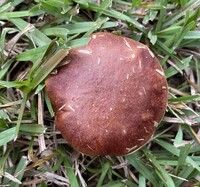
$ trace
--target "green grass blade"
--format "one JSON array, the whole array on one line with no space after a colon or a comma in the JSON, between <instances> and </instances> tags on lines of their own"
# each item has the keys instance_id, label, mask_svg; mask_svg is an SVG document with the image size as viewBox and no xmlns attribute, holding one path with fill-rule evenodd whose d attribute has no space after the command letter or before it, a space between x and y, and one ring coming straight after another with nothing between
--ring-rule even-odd
<instances>
[{"instance_id":1,"label":"green grass blade","mask_svg":"<svg viewBox=\"0 0 200 187\"><path fill-rule=\"evenodd\" d=\"M44 64L37 73L32 81L29 85L29 89L31 90L36 88L51 72L61 61L63 58L67 56L68 52L67 50L62 49L54 55L48 60Z\"/></svg>"},{"instance_id":2,"label":"green grass blade","mask_svg":"<svg viewBox=\"0 0 200 187\"><path fill-rule=\"evenodd\" d=\"M191 166L187 166L187 168L180 171L180 174L179 172L178 177L180 177L187 180L192 173L192 171L193 173L195 169ZM183 181L179 179L175 179L175 184L176 186L180 186L183 182Z\"/></svg>"},{"instance_id":3,"label":"green grass blade","mask_svg":"<svg viewBox=\"0 0 200 187\"><path fill-rule=\"evenodd\" d=\"M175 39L174 42L174 46L173 44L172 48L174 51L177 47L178 49L178 47L185 36L195 25L195 22L193 21L191 22L187 25L185 27L182 31L181 29L181 32L177 34Z\"/></svg>"},{"instance_id":4,"label":"green grass blade","mask_svg":"<svg viewBox=\"0 0 200 187\"><path fill-rule=\"evenodd\" d=\"M95 11L96 12L102 11L104 15L115 18L115 19L119 19L123 21L128 22L132 24L139 30L144 33L146 33L146 32L143 25L141 24L136 20L135 19L128 16L122 13L111 8L110 8L106 10L105 10L98 6L94 4L89 4L88 8L91 10Z\"/></svg>"},{"instance_id":5,"label":"green grass blade","mask_svg":"<svg viewBox=\"0 0 200 187\"><path fill-rule=\"evenodd\" d=\"M178 63L176 64L178 68L178 69L183 70L188 67L191 61L193 56L190 56L182 60L182 63ZM171 77L179 72L178 70L171 66L170 68L169 66L169 68L165 70L165 74L166 78L170 78Z\"/></svg>"},{"instance_id":6,"label":"green grass blade","mask_svg":"<svg viewBox=\"0 0 200 187\"><path fill-rule=\"evenodd\" d=\"M43 30L43 33L48 36L54 36L66 38L69 32L69 30L64 28L54 27L50 27L52 28L47 28Z\"/></svg>"},{"instance_id":7,"label":"green grass blade","mask_svg":"<svg viewBox=\"0 0 200 187\"><path fill-rule=\"evenodd\" d=\"M174 155L176 155L178 158L180 155L180 150L175 147L172 145L162 140L155 140L157 144L158 144L167 150ZM188 156L187 155L186 162L195 168L200 172L200 168L199 165Z\"/></svg>"},{"instance_id":8,"label":"green grass blade","mask_svg":"<svg viewBox=\"0 0 200 187\"><path fill-rule=\"evenodd\" d=\"M95 18L96 19L98 19L103 13L103 11L107 9L111 6L112 6L112 0L105 0L101 2L100 7L102 10L96 13Z\"/></svg>"},{"instance_id":9,"label":"green grass blade","mask_svg":"<svg viewBox=\"0 0 200 187\"><path fill-rule=\"evenodd\" d=\"M11 87L15 88L19 88L25 86L29 83L27 80L23 81L12 81L12 82L0 80L0 89L3 88L13 88Z\"/></svg>"},{"instance_id":10,"label":"green grass blade","mask_svg":"<svg viewBox=\"0 0 200 187\"><path fill-rule=\"evenodd\" d=\"M166 36L171 35L181 30L183 28L180 26L172 25L171 27L161 30L158 32L155 33L160 37L163 37L164 39L164 35L166 38Z\"/></svg>"},{"instance_id":11,"label":"green grass blade","mask_svg":"<svg viewBox=\"0 0 200 187\"><path fill-rule=\"evenodd\" d=\"M178 163L175 170L175 174L177 175L179 170L181 166L185 165L185 162L191 148L191 144L186 144L186 145L180 148L180 155L178 159Z\"/></svg>"},{"instance_id":12,"label":"green grass blade","mask_svg":"<svg viewBox=\"0 0 200 187\"><path fill-rule=\"evenodd\" d=\"M132 0L132 7L139 6L142 1L143 0Z\"/></svg>"},{"instance_id":13,"label":"green grass blade","mask_svg":"<svg viewBox=\"0 0 200 187\"><path fill-rule=\"evenodd\" d=\"M83 7L88 7L88 1L86 0L72 0L75 2L79 4L85 6Z\"/></svg>"},{"instance_id":14,"label":"green grass blade","mask_svg":"<svg viewBox=\"0 0 200 187\"><path fill-rule=\"evenodd\" d=\"M138 158L136 154L131 154L127 156L126 155L126 159L130 162L129 163L134 166L137 170L138 171L146 178L151 182L153 186L159 186L159 185L156 178L155 177L152 172L143 161L139 158Z\"/></svg>"},{"instance_id":15,"label":"green grass blade","mask_svg":"<svg viewBox=\"0 0 200 187\"><path fill-rule=\"evenodd\" d=\"M54 115L54 111L50 100L46 92L44 98L45 96L45 102L47 106L49 112L52 118Z\"/></svg>"},{"instance_id":16,"label":"green grass blade","mask_svg":"<svg viewBox=\"0 0 200 187\"><path fill-rule=\"evenodd\" d=\"M24 96L22 100L19 113L18 117L15 131L14 136L15 134L15 141L17 139L20 127L21 122L23 118L24 111L26 106L26 103L28 99L29 95L29 93L24 93Z\"/></svg>"},{"instance_id":17,"label":"green grass blade","mask_svg":"<svg viewBox=\"0 0 200 187\"><path fill-rule=\"evenodd\" d=\"M18 61L27 61L36 62L36 60L37 60L41 57L43 56L49 45L44 45L44 46L36 48L31 49L21 53L16 57Z\"/></svg>"},{"instance_id":18,"label":"green grass blade","mask_svg":"<svg viewBox=\"0 0 200 187\"><path fill-rule=\"evenodd\" d=\"M42 126L43 125L37 124L21 124L20 127L20 133L29 135L31 136L40 134L44 134L46 130L47 129Z\"/></svg>"},{"instance_id":19,"label":"green grass blade","mask_svg":"<svg viewBox=\"0 0 200 187\"><path fill-rule=\"evenodd\" d=\"M0 72L0 80L3 79L3 78L7 73L12 64L13 64L14 60L9 60L8 62L1 67Z\"/></svg>"},{"instance_id":20,"label":"green grass blade","mask_svg":"<svg viewBox=\"0 0 200 187\"><path fill-rule=\"evenodd\" d=\"M174 98L172 98L168 99L168 102L175 102L188 101L192 101L190 102L195 101L199 101L200 99L200 94L196 94L198 95L188 95L180 97Z\"/></svg>"},{"instance_id":21,"label":"green grass blade","mask_svg":"<svg viewBox=\"0 0 200 187\"><path fill-rule=\"evenodd\" d=\"M147 152L147 151L146 149L145 153L147 157L153 166L156 172L160 178L163 184L167 187L175 187L174 181L173 181L171 177L165 169L161 166L160 165L155 158L151 153Z\"/></svg>"},{"instance_id":22,"label":"green grass blade","mask_svg":"<svg viewBox=\"0 0 200 187\"><path fill-rule=\"evenodd\" d=\"M100 186L103 187L124 187L125 185L125 184L119 181L114 181L112 182L108 182L110 183Z\"/></svg>"},{"instance_id":23,"label":"green grass blade","mask_svg":"<svg viewBox=\"0 0 200 187\"><path fill-rule=\"evenodd\" d=\"M6 41L6 35L9 33L7 32L13 31L17 31L17 29L11 28L4 28L1 33L0 42L0 46L1 50L4 50Z\"/></svg>"},{"instance_id":24,"label":"green grass blade","mask_svg":"<svg viewBox=\"0 0 200 187\"><path fill-rule=\"evenodd\" d=\"M6 20L11 19L23 17L30 16L30 12L28 11L17 11L13 12L5 12L0 15L0 19Z\"/></svg>"},{"instance_id":25,"label":"green grass blade","mask_svg":"<svg viewBox=\"0 0 200 187\"><path fill-rule=\"evenodd\" d=\"M7 149L5 153L1 156L0 165L0 176L2 176L4 171L4 167L6 163L8 157L12 149L10 148L8 149Z\"/></svg>"},{"instance_id":26,"label":"green grass blade","mask_svg":"<svg viewBox=\"0 0 200 187\"><path fill-rule=\"evenodd\" d=\"M66 171L68 177L71 185L73 187L78 187L80 186L78 181L74 172L74 167L73 169L72 164L70 160L70 159L62 147L60 147L59 151L60 151L62 158L63 156L64 164Z\"/></svg>"},{"instance_id":27,"label":"green grass blade","mask_svg":"<svg viewBox=\"0 0 200 187\"><path fill-rule=\"evenodd\" d=\"M157 32L161 30L162 28L162 23L164 22L166 14L166 10L167 0L161 0L161 1L160 5L161 3L162 7L160 10L160 11L157 23L155 30L155 32Z\"/></svg>"},{"instance_id":28,"label":"green grass blade","mask_svg":"<svg viewBox=\"0 0 200 187\"><path fill-rule=\"evenodd\" d=\"M19 174L16 178L20 181L22 180L24 173L19 171L22 171L26 168L26 167L28 163L27 157L23 156L20 160L15 171L15 175L16 174L19 172L20 172L20 176ZM19 184L12 182L11 181L10 187L19 187Z\"/></svg>"},{"instance_id":29,"label":"green grass blade","mask_svg":"<svg viewBox=\"0 0 200 187\"><path fill-rule=\"evenodd\" d=\"M142 187L146 187L146 179L143 175L139 174L139 185L137 186Z\"/></svg>"},{"instance_id":30,"label":"green grass blade","mask_svg":"<svg viewBox=\"0 0 200 187\"><path fill-rule=\"evenodd\" d=\"M89 31L94 23L95 22L79 22L75 23L71 23L63 25L58 26L61 28L64 28L68 30L68 34L70 35L75 34L85 33L85 32Z\"/></svg>"},{"instance_id":31,"label":"green grass blade","mask_svg":"<svg viewBox=\"0 0 200 187\"><path fill-rule=\"evenodd\" d=\"M50 15L52 15L56 17L67 21L71 19L71 16L69 12L68 11L64 11L64 12L59 9L60 8L54 7L56 6L52 4L47 1L41 1L38 8L43 11ZM31 12L36 12L32 10ZM75 11L77 11L76 9L75 7Z\"/></svg>"},{"instance_id":32,"label":"green grass blade","mask_svg":"<svg viewBox=\"0 0 200 187\"><path fill-rule=\"evenodd\" d=\"M200 31L189 31L189 33L188 31L186 35L185 33L184 39L188 40L195 39L200 39Z\"/></svg>"},{"instance_id":33,"label":"green grass blade","mask_svg":"<svg viewBox=\"0 0 200 187\"><path fill-rule=\"evenodd\" d=\"M5 4L0 7L0 13L2 13L10 9L12 5L11 5L10 1L9 3Z\"/></svg>"},{"instance_id":34,"label":"green grass blade","mask_svg":"<svg viewBox=\"0 0 200 187\"><path fill-rule=\"evenodd\" d=\"M174 141L174 146L176 147L180 146L183 140L183 130L181 126L180 125Z\"/></svg>"},{"instance_id":35,"label":"green grass blade","mask_svg":"<svg viewBox=\"0 0 200 187\"><path fill-rule=\"evenodd\" d=\"M109 162L105 162L103 166L102 167L101 174L97 184L97 187L100 187L102 185L107 173L111 166Z\"/></svg>"},{"instance_id":36,"label":"green grass blade","mask_svg":"<svg viewBox=\"0 0 200 187\"><path fill-rule=\"evenodd\" d=\"M85 37L91 34L98 29L105 23L110 19L108 18L103 18L99 17L94 23L90 29L91 30L89 30L82 36Z\"/></svg>"},{"instance_id":37,"label":"green grass blade","mask_svg":"<svg viewBox=\"0 0 200 187\"><path fill-rule=\"evenodd\" d=\"M87 45L90 40L89 38L82 38L78 39L75 39L68 42L67 43L68 47L73 48L81 47Z\"/></svg>"},{"instance_id":38,"label":"green grass blade","mask_svg":"<svg viewBox=\"0 0 200 187\"><path fill-rule=\"evenodd\" d=\"M87 21L89 22L79 22L71 23L63 25L61 25L54 28L64 28L68 30L68 34L70 35L83 33L87 32L92 29L93 25L95 25L95 22ZM104 23L101 26L102 29L113 27L116 27L118 25L117 22L108 21Z\"/></svg>"},{"instance_id":39,"label":"green grass blade","mask_svg":"<svg viewBox=\"0 0 200 187\"><path fill-rule=\"evenodd\" d=\"M190 10L194 11L194 7L195 8L199 7L200 3L200 0L190 0L185 6L174 14L170 16L165 20L165 24L162 25L166 28L171 25L172 25L179 19L184 16L185 16L185 13Z\"/></svg>"},{"instance_id":40,"label":"green grass blade","mask_svg":"<svg viewBox=\"0 0 200 187\"><path fill-rule=\"evenodd\" d=\"M0 146L5 145L10 141L14 139L16 135L15 136L16 127L14 127L9 129L8 129L0 133L0 138L1 136L0 141Z\"/></svg>"},{"instance_id":41,"label":"green grass blade","mask_svg":"<svg viewBox=\"0 0 200 187\"><path fill-rule=\"evenodd\" d=\"M22 31L26 28L29 27L32 29L27 33L24 34L36 45L40 47L51 43L51 41L47 36L37 29L30 25L30 24L19 18L17 19L11 19L10 21L14 24Z\"/></svg>"}]
</instances>

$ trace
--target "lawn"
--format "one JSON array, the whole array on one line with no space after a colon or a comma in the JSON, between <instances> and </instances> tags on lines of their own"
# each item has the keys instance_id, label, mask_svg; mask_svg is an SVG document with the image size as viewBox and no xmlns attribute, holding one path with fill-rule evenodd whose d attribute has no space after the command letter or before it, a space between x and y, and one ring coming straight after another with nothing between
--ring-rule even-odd
<instances>
[{"instance_id":1,"label":"lawn","mask_svg":"<svg viewBox=\"0 0 200 187\"><path fill-rule=\"evenodd\" d=\"M95 187L147 187L191 187L200 186L200 0L143 0L87 0L0 0L0 7L0 186L33 186L44 187L48 186ZM61 64L62 59L68 54L70 49L87 45L89 35L97 31L109 32L128 37L147 45L159 60L163 68L168 84L169 92L166 112L154 135L149 143L134 153L124 156L90 157L77 152L64 140L54 124L54 111L45 89L45 81Z\"/></svg>"}]
</instances>

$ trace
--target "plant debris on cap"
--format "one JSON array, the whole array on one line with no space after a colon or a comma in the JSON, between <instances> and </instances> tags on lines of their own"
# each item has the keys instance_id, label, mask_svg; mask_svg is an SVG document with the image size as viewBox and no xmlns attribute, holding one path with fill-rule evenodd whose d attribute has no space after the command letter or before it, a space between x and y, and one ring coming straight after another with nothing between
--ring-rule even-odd
<instances>
[{"instance_id":1,"label":"plant debris on cap","mask_svg":"<svg viewBox=\"0 0 200 187\"><path fill-rule=\"evenodd\" d=\"M54 108L56 114L55 119L56 126L66 140L77 150L87 155L97 156L100 155L124 155L132 152L143 146L152 136L158 124L161 120L165 112L168 92L167 87L167 83L162 69L158 60L145 44L140 43L128 38L109 33L100 32L90 35L91 40L88 45L80 48L72 49L69 54L65 59L70 63L59 68L57 73L46 80L46 89Z\"/></svg>"}]
</instances>

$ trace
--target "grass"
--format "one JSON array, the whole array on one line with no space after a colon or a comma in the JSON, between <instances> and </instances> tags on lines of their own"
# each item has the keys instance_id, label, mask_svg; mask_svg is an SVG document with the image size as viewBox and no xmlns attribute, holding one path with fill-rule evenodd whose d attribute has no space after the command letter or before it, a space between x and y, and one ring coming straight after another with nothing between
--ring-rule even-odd
<instances>
[{"instance_id":1,"label":"grass","mask_svg":"<svg viewBox=\"0 0 200 187\"><path fill-rule=\"evenodd\" d=\"M159 187L200 186L200 71L200 0L163 0L147 1L135 0L131 1L113 0L90 0L45 0L26 1L20 0L2 0L0 4L0 116L0 186L9 186L13 187L22 186L69 186L76 187L80 186L115 187L131 186L148 187L152 186ZM107 31L130 37L149 46L159 59L168 81L169 89L168 107L164 118L150 142L144 147L135 153L122 157L90 157L80 154L72 149L62 138L54 126L53 120L54 112L45 91L44 81L68 53L70 48L86 45L88 41L87 36L95 31Z\"/></svg>"}]
</instances>

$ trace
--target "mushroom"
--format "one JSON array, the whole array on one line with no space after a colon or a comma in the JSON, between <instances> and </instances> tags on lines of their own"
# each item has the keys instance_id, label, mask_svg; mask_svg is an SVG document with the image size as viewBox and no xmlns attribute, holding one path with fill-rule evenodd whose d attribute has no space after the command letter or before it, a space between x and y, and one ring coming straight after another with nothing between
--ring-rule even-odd
<instances>
[{"instance_id":1,"label":"mushroom","mask_svg":"<svg viewBox=\"0 0 200 187\"><path fill-rule=\"evenodd\" d=\"M70 63L57 69L57 74L51 75L46 81L46 90L54 108L55 112L55 123L57 128L65 139L77 150L82 153L93 156L114 155L125 155L133 152L139 149L149 141L162 118L165 113L168 93L167 82L162 69L158 60L146 45L138 42L126 37L116 35L111 33L99 32L89 36L90 40L87 46L71 49L65 60Z\"/></svg>"}]
</instances>

